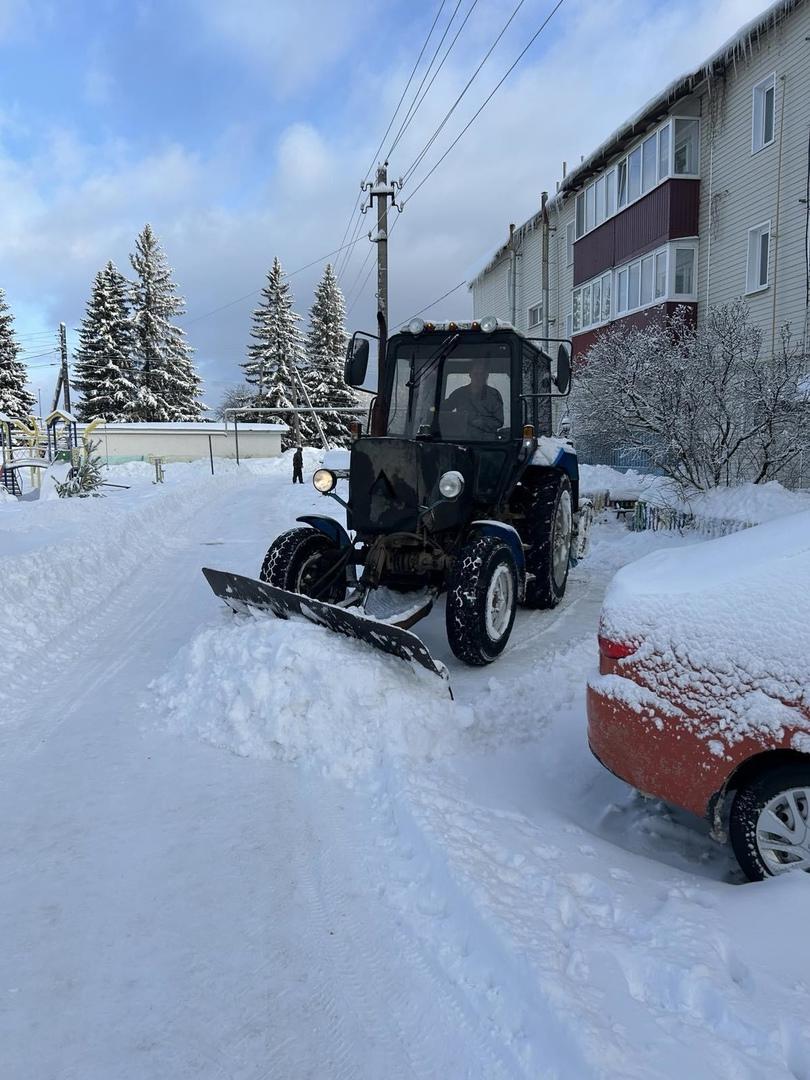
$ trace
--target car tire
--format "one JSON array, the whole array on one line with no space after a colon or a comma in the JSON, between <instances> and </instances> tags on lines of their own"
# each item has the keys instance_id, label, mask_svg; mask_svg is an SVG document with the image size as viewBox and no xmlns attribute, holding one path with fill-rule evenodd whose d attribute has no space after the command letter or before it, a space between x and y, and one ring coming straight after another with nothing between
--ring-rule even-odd
<instances>
[{"instance_id":1,"label":"car tire","mask_svg":"<svg viewBox=\"0 0 810 1080\"><path fill-rule=\"evenodd\" d=\"M542 478L536 489L523 531L526 544L526 563L527 579L523 604L528 608L546 609L555 607L563 597L566 589L573 538L573 500L570 480L564 475L553 475Z\"/></svg>"},{"instance_id":2,"label":"car tire","mask_svg":"<svg viewBox=\"0 0 810 1080\"><path fill-rule=\"evenodd\" d=\"M331 603L336 603L344 599L346 594L346 583L345 570L339 569L315 594L312 589L327 572L340 561L340 548L323 533L308 527L291 529L277 537L268 550L262 565L259 576L260 580L278 588Z\"/></svg>"},{"instance_id":3,"label":"car tire","mask_svg":"<svg viewBox=\"0 0 810 1080\"><path fill-rule=\"evenodd\" d=\"M735 793L730 812L729 834L733 850L740 866L749 879L754 881L794 870L810 871L810 759L807 763L791 762L766 769Z\"/></svg>"},{"instance_id":4,"label":"car tire","mask_svg":"<svg viewBox=\"0 0 810 1080\"><path fill-rule=\"evenodd\" d=\"M518 578L514 556L507 544L495 537L484 536L469 541L457 555L448 582L446 609L446 627L449 644L455 656L469 666L483 666L493 661L504 649L511 633L517 608Z\"/></svg>"}]
</instances>

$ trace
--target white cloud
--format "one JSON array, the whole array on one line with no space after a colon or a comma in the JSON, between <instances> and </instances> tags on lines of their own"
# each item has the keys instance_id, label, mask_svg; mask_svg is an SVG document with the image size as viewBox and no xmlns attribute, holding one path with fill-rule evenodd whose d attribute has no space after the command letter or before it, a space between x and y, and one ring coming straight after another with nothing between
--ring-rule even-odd
<instances>
[{"instance_id":1,"label":"white cloud","mask_svg":"<svg viewBox=\"0 0 810 1080\"><path fill-rule=\"evenodd\" d=\"M192 319L260 286L274 254L291 270L338 245L361 178L403 86L412 59L407 55L399 69L341 75L333 90L345 104L341 123L291 116L273 144L262 147L249 121L241 120L213 135L204 155L177 143L156 147L140 158L124 139L89 145L66 133L43 132L37 152L24 162L0 155L0 219L5 283L11 303L40 304L43 323L77 325L93 274L110 257L126 270L135 234L148 219L164 241ZM538 207L542 189L554 191L563 158L572 166L674 76L699 62L759 9L759 0L694 0L681 6L651 7L612 0L570 0L558 15L550 45L532 52L397 221L390 243L392 316L404 318L460 281L468 267L506 238L508 222L521 222ZM238 380L253 306L249 299L206 319L189 322L189 334L209 382L208 399L216 402L220 385ZM447 63L390 165L395 177L407 167L458 92L484 49L485 28L493 24L492 11L485 11ZM312 4L288 5L270 30L257 25L248 48L289 70L291 80L310 46L290 37L312 13ZM519 37L501 49L408 187L412 188L489 91L530 32L521 26ZM250 20L265 5L244 1L216 7L241 45ZM373 275L350 317L353 325L373 326ZM293 278L298 310L306 314L318 266ZM351 286L370 247L364 238L355 248L342 283ZM465 315L470 301L463 289L433 314ZM269 170L265 181L256 186L256 154ZM334 59L346 46L340 33L326 51ZM53 154L69 165L56 182ZM328 13L317 37L329 37Z\"/></svg>"},{"instance_id":2,"label":"white cloud","mask_svg":"<svg viewBox=\"0 0 810 1080\"><path fill-rule=\"evenodd\" d=\"M291 95L318 82L355 43L363 40L364 32L375 19L376 5L355 0L298 0L268 5L267 0L203 0L193 5L195 12L219 47L228 48L263 73L281 96Z\"/></svg>"}]
</instances>

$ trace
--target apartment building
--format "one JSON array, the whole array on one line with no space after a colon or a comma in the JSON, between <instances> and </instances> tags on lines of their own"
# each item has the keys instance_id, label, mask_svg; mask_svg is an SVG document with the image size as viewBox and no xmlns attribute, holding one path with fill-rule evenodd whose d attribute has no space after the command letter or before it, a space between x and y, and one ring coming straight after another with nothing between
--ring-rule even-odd
<instances>
[{"instance_id":1,"label":"apartment building","mask_svg":"<svg viewBox=\"0 0 810 1080\"><path fill-rule=\"evenodd\" d=\"M683 305L698 322L711 307L744 295L768 349L786 322L795 338L808 340L808 299L810 287L810 5L803 0L779 0L698 68L665 88L560 181L555 192L526 223L510 228L509 237L471 284L475 317L493 313L535 337L572 338L575 355L584 355L607 326L620 322L639 325Z\"/></svg>"}]
</instances>

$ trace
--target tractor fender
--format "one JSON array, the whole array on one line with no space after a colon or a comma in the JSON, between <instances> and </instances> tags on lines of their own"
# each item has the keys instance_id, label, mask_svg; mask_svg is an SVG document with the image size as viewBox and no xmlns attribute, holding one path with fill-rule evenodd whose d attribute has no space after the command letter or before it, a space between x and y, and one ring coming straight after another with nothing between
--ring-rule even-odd
<instances>
[{"instance_id":1,"label":"tractor fender","mask_svg":"<svg viewBox=\"0 0 810 1080\"><path fill-rule=\"evenodd\" d=\"M476 520L471 523L471 534L479 536L494 536L504 541L512 551L519 574L522 579L525 574L525 556L522 542L516 529L508 524L494 520Z\"/></svg>"},{"instance_id":2,"label":"tractor fender","mask_svg":"<svg viewBox=\"0 0 810 1080\"><path fill-rule=\"evenodd\" d=\"M329 538L342 549L351 545L351 539L343 526L335 519L329 516L313 515L303 515L295 520L309 525Z\"/></svg>"}]
</instances>

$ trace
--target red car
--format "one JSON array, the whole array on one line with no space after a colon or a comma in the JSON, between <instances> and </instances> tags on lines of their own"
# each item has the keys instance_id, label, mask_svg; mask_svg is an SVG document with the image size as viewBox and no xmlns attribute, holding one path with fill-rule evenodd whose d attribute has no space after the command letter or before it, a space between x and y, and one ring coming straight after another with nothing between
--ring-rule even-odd
<instances>
[{"instance_id":1,"label":"red car","mask_svg":"<svg viewBox=\"0 0 810 1080\"><path fill-rule=\"evenodd\" d=\"M729 839L743 871L754 880L792 870L810 871L810 512L801 512L716 540L655 553L620 570L607 590L600 623L600 675L588 687L588 727L591 750L607 769L643 792L708 818L716 839Z\"/></svg>"}]
</instances>

